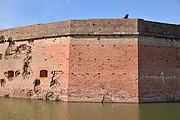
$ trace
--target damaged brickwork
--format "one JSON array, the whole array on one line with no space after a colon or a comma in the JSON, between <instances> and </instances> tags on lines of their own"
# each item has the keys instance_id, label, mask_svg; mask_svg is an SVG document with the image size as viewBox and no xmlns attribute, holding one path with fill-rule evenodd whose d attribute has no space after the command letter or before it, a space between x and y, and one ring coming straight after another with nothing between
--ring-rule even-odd
<instances>
[{"instance_id":1,"label":"damaged brickwork","mask_svg":"<svg viewBox=\"0 0 180 120\"><path fill-rule=\"evenodd\" d=\"M24 78L26 78L32 74L32 70L31 69L30 64L32 60L31 50L31 46L22 45L23 49L26 50L25 53L25 58L23 60L24 63L23 68L23 73L22 74Z\"/></svg>"},{"instance_id":2,"label":"damaged brickwork","mask_svg":"<svg viewBox=\"0 0 180 120\"><path fill-rule=\"evenodd\" d=\"M52 71L51 73L52 75L50 85L51 88L55 88L58 84L59 83L58 80L60 77L64 72L62 71Z\"/></svg>"},{"instance_id":3,"label":"damaged brickwork","mask_svg":"<svg viewBox=\"0 0 180 120\"><path fill-rule=\"evenodd\" d=\"M24 57L23 62L24 62L22 76L23 74L24 79L28 77L28 76L32 74L32 70L31 69L30 64L32 60L31 50L31 46L25 45L27 44L22 44L18 46L15 45L15 41L13 41L13 40L11 37L9 38L8 39L9 44L5 52L5 59L16 59L22 57ZM19 72L17 71L16 71L16 75L20 74L20 70Z\"/></svg>"},{"instance_id":4,"label":"damaged brickwork","mask_svg":"<svg viewBox=\"0 0 180 120\"><path fill-rule=\"evenodd\" d=\"M6 83L5 79L0 79L1 87L4 87Z\"/></svg>"},{"instance_id":5,"label":"damaged brickwork","mask_svg":"<svg viewBox=\"0 0 180 120\"><path fill-rule=\"evenodd\" d=\"M5 41L5 37L4 36L0 36L0 43L4 43Z\"/></svg>"},{"instance_id":6,"label":"damaged brickwork","mask_svg":"<svg viewBox=\"0 0 180 120\"><path fill-rule=\"evenodd\" d=\"M40 24L14 28L4 30L0 30L0 96L9 97L13 97L43 100L70 101L83 102L98 102L102 103L107 102L129 102L133 103L154 102L173 102L180 101L180 25L153 22L140 19L89 19L87 20L70 20L59 22L44 24Z\"/></svg>"}]
</instances>

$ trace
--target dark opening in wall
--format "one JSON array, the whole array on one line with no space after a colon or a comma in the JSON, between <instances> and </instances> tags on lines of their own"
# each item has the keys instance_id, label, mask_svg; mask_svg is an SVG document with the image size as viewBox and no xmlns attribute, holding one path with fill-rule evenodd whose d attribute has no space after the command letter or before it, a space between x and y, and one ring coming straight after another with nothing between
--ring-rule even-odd
<instances>
[{"instance_id":1,"label":"dark opening in wall","mask_svg":"<svg viewBox=\"0 0 180 120\"><path fill-rule=\"evenodd\" d=\"M12 70L10 70L6 73L8 73L8 78L10 78L14 77L14 71Z\"/></svg>"},{"instance_id":2,"label":"dark opening in wall","mask_svg":"<svg viewBox=\"0 0 180 120\"><path fill-rule=\"evenodd\" d=\"M48 71L46 70L41 70L40 73L40 77L48 77Z\"/></svg>"},{"instance_id":3,"label":"dark opening in wall","mask_svg":"<svg viewBox=\"0 0 180 120\"><path fill-rule=\"evenodd\" d=\"M2 58L2 54L0 54L0 61Z\"/></svg>"}]
</instances>

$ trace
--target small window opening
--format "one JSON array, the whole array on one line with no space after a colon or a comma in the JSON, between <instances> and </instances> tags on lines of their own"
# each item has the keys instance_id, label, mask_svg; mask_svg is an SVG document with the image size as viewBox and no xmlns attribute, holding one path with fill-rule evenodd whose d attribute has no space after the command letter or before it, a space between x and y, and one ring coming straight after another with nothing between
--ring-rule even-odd
<instances>
[{"instance_id":1,"label":"small window opening","mask_svg":"<svg viewBox=\"0 0 180 120\"><path fill-rule=\"evenodd\" d=\"M48 71L46 70L41 70L40 73L40 77L48 77Z\"/></svg>"},{"instance_id":2,"label":"small window opening","mask_svg":"<svg viewBox=\"0 0 180 120\"><path fill-rule=\"evenodd\" d=\"M14 77L14 71L10 70L8 72L8 78L10 78Z\"/></svg>"}]
</instances>

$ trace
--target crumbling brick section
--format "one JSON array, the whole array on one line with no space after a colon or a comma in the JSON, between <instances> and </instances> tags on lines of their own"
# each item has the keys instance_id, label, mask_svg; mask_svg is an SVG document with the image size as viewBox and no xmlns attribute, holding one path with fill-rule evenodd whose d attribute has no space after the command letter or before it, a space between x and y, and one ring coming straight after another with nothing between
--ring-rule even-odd
<instances>
[{"instance_id":1,"label":"crumbling brick section","mask_svg":"<svg viewBox=\"0 0 180 120\"><path fill-rule=\"evenodd\" d=\"M15 45L15 41L11 40L13 39L11 38L9 39L8 40L9 44L5 52L5 59L14 59L23 57L24 58L23 61L24 65L23 66L23 70L22 74L24 78L24 79L28 77L31 73L32 75L32 71L30 65L30 64L32 60L31 46L29 46L26 44L22 44L18 46Z\"/></svg>"},{"instance_id":2,"label":"crumbling brick section","mask_svg":"<svg viewBox=\"0 0 180 120\"><path fill-rule=\"evenodd\" d=\"M23 68L23 73L22 74L24 78L26 78L32 74L32 70L31 69L30 64L32 61L31 47L32 46L21 45L24 47L25 53L25 58L23 60L24 63Z\"/></svg>"},{"instance_id":3,"label":"crumbling brick section","mask_svg":"<svg viewBox=\"0 0 180 120\"><path fill-rule=\"evenodd\" d=\"M51 88L56 88L56 86L60 83L58 81L60 77L64 72L62 71L52 71L51 73L52 75L50 85Z\"/></svg>"}]
</instances>

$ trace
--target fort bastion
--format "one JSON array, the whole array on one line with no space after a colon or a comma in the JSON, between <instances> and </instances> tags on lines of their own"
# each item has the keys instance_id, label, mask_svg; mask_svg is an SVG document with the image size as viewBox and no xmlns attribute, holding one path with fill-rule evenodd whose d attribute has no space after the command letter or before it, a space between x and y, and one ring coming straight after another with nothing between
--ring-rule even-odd
<instances>
[{"instance_id":1,"label":"fort bastion","mask_svg":"<svg viewBox=\"0 0 180 120\"><path fill-rule=\"evenodd\" d=\"M70 20L45 24L39 24L0 30L0 96L11 97L46 100L53 100L81 102L129 102L133 103L154 102L171 102L180 101L180 25L160 23L148 21L141 19L89 19L87 20Z\"/></svg>"}]
</instances>

